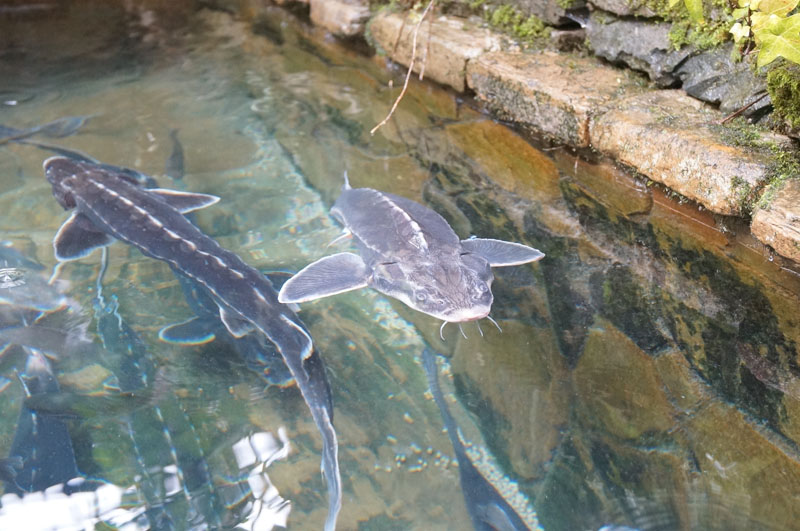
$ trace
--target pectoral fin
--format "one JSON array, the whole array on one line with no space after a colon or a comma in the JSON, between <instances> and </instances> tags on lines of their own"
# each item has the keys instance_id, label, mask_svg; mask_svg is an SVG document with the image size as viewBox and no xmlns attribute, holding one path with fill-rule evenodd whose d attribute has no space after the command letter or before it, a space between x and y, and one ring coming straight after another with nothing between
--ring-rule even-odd
<instances>
[{"instance_id":1,"label":"pectoral fin","mask_svg":"<svg viewBox=\"0 0 800 531\"><path fill-rule=\"evenodd\" d=\"M80 213L75 212L62 224L53 241L56 260L65 261L78 259L86 256L96 249L110 244L114 241L112 237L96 228L88 218Z\"/></svg>"},{"instance_id":2,"label":"pectoral fin","mask_svg":"<svg viewBox=\"0 0 800 531\"><path fill-rule=\"evenodd\" d=\"M254 326L250 322L222 306L220 306L220 318L226 328L232 336L239 338L244 336L254 330Z\"/></svg>"},{"instance_id":3,"label":"pectoral fin","mask_svg":"<svg viewBox=\"0 0 800 531\"><path fill-rule=\"evenodd\" d=\"M461 241L462 249L466 252L476 254L487 260L492 267L497 267L518 265L536 261L544 257L545 254L534 248L521 244L492 239L473 238Z\"/></svg>"},{"instance_id":4,"label":"pectoral fin","mask_svg":"<svg viewBox=\"0 0 800 531\"><path fill-rule=\"evenodd\" d=\"M346 240L352 239L352 232L346 229L341 234L329 243L326 247L327 248L331 247L340 243Z\"/></svg>"},{"instance_id":5,"label":"pectoral fin","mask_svg":"<svg viewBox=\"0 0 800 531\"><path fill-rule=\"evenodd\" d=\"M186 213L201 209L219 202L220 198L216 196L207 194L185 192L170 189L152 188L146 191L158 196L171 206L182 213Z\"/></svg>"},{"instance_id":6,"label":"pectoral fin","mask_svg":"<svg viewBox=\"0 0 800 531\"><path fill-rule=\"evenodd\" d=\"M280 290L278 300L283 303L297 303L304 302L366 287L369 274L367 266L359 256L351 253L338 253L321 259L308 265L284 284Z\"/></svg>"},{"instance_id":7,"label":"pectoral fin","mask_svg":"<svg viewBox=\"0 0 800 531\"><path fill-rule=\"evenodd\" d=\"M158 336L162 341L184 345L201 345L212 341L216 338L212 329L219 324L208 320L194 317L189 320L164 327L159 332Z\"/></svg>"}]
</instances>

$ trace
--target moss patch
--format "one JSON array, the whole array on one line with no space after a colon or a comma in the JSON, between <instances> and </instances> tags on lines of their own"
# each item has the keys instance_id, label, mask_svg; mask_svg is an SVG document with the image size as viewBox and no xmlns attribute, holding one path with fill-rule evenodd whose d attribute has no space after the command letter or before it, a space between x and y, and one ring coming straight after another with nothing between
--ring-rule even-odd
<instances>
[{"instance_id":1,"label":"moss patch","mask_svg":"<svg viewBox=\"0 0 800 531\"><path fill-rule=\"evenodd\" d=\"M773 199L776 193L788 179L800 178L800 154L795 150L786 149L767 136L768 130L760 126L750 124L745 118L738 118L725 125L710 126L712 130L717 133L724 142L733 146L744 147L760 153L769 159L766 184L758 189L753 189L741 179L734 178L731 184L737 195L742 213L750 214L757 208L767 208Z\"/></svg>"},{"instance_id":2,"label":"moss patch","mask_svg":"<svg viewBox=\"0 0 800 531\"><path fill-rule=\"evenodd\" d=\"M786 121L792 128L800 127L800 65L785 64L771 70L767 75L767 88L774 107L775 114L781 119Z\"/></svg>"},{"instance_id":3,"label":"moss patch","mask_svg":"<svg viewBox=\"0 0 800 531\"><path fill-rule=\"evenodd\" d=\"M526 43L532 43L538 40L549 37L551 28L535 15L531 15L527 17L511 5L502 5L493 10L488 13L488 20L491 25L496 28L506 32Z\"/></svg>"}]
</instances>

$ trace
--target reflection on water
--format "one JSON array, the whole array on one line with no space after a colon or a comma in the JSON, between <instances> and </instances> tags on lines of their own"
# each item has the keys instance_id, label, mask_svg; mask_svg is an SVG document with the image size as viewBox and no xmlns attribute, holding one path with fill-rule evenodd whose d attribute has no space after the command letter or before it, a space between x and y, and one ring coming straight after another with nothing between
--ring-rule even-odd
<instances>
[{"instance_id":1,"label":"reflection on water","mask_svg":"<svg viewBox=\"0 0 800 531\"><path fill-rule=\"evenodd\" d=\"M537 265L497 270L493 313L504 331L465 325L466 339L450 326L439 339L439 323L366 289L306 304L301 313L327 365L334 398L344 492L340 529L464 529L472 522L460 489L458 461L420 361L426 345L450 358L438 371L444 397L471 461L528 523L550 529L614 529L624 525L644 529L792 529L798 518L800 415L796 265L771 262L740 226L675 201L604 162L588 163L563 150L541 151L443 90L413 82L394 119L372 138L368 130L383 118L396 95L384 66L344 49L280 12L244 2L226 4L240 15L181 3L99 3L86 0L34 11L0 12L0 119L6 140L0 147L0 288L2 327L0 453L8 454L23 415L56 418L66 426L81 477L106 485L81 494L96 496L114 486L127 519L106 520L107 525L166 528L288 525L300 529L320 529L328 507L318 433L296 388L274 386L229 344L216 340L185 345L159 340L159 329L194 316L171 269L121 244L113 244L99 293L100 252L66 265L53 286L45 278L54 265L52 238L65 217L42 174L41 162L52 153L34 143L53 144L155 177L165 187L219 195L221 203L196 213L196 224L250 264L266 272L292 271L331 252L326 247L341 231L327 213L347 171L354 185L372 187L423 202L443 215L462 238L473 235L523 242L547 254ZM45 352L61 390L38 399L20 384L31 351ZM90 118L84 123L55 121L66 116ZM176 137L183 155L182 169L177 163Z\"/></svg>"}]
</instances>

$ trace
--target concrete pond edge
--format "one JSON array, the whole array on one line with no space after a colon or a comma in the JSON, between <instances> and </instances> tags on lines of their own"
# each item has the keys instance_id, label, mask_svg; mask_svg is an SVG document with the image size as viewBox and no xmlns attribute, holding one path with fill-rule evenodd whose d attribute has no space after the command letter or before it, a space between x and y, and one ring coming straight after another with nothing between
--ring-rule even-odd
<instances>
[{"instance_id":1,"label":"concrete pond edge","mask_svg":"<svg viewBox=\"0 0 800 531\"><path fill-rule=\"evenodd\" d=\"M754 237L783 257L800 263L800 154L790 138L750 126L720 124L727 114L676 89L655 89L630 70L614 67L596 58L551 51L523 51L506 36L468 19L438 14L419 26L417 41L426 47L425 77L462 93L471 90L493 115L556 142L576 148L590 149L610 158L716 214L750 219ZM311 22L342 38L365 36L378 51L406 68L411 62L416 14L382 10L374 13L360 0L310 0ZM414 70L419 71L421 61L416 60Z\"/></svg>"}]
</instances>

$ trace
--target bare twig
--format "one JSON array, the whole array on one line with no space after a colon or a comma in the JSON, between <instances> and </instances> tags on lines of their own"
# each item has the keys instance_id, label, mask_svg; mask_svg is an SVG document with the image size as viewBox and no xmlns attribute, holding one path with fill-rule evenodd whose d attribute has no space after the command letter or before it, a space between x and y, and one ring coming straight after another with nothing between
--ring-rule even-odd
<instances>
[{"instance_id":1,"label":"bare twig","mask_svg":"<svg viewBox=\"0 0 800 531\"><path fill-rule=\"evenodd\" d=\"M729 115L720 121L719 124L723 125L731 120L741 114L756 103L763 99L763 98L767 96L767 91L759 97L748 104L742 107L733 113Z\"/></svg>"},{"instance_id":2,"label":"bare twig","mask_svg":"<svg viewBox=\"0 0 800 531\"><path fill-rule=\"evenodd\" d=\"M424 77L425 68L427 63L427 59L430 49L430 45L432 33L432 25L435 9L435 5L428 20L429 25L428 28L428 38L426 44L426 46L420 67L419 80L422 81Z\"/></svg>"},{"instance_id":3,"label":"bare twig","mask_svg":"<svg viewBox=\"0 0 800 531\"><path fill-rule=\"evenodd\" d=\"M420 19L413 30L412 49L411 59L401 92L395 101L386 117L370 131L371 136L390 119L405 94L414 65L416 58L417 39L420 27L426 16L433 6L435 1L436 0L430 0L430 1L423 12Z\"/></svg>"}]
</instances>

